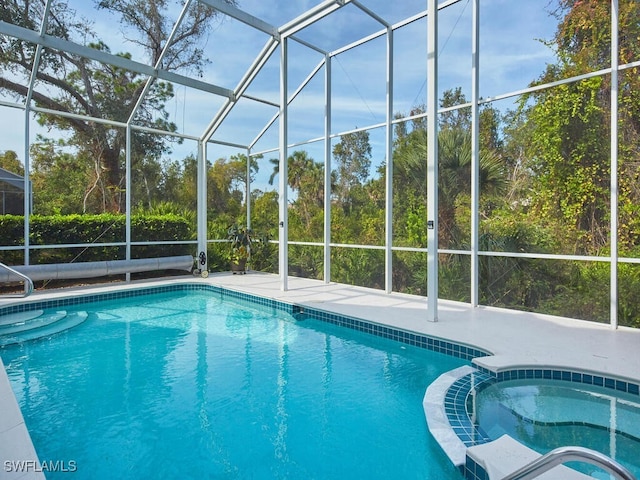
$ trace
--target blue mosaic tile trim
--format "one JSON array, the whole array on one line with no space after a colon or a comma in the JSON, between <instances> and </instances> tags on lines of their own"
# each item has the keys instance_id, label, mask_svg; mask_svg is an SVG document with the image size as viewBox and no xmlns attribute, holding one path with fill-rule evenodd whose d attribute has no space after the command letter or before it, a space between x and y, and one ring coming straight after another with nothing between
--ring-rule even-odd
<instances>
[{"instance_id":1,"label":"blue mosaic tile trim","mask_svg":"<svg viewBox=\"0 0 640 480\"><path fill-rule=\"evenodd\" d=\"M270 299L223 288L218 286L198 284L178 284L149 287L136 289L126 289L112 292L108 292L34 302L28 302L16 305L0 308L0 315L43 309L53 309L80 305L93 302L114 300L154 294L188 291L206 291L218 294L222 297L248 301L254 304L278 309L290 313L295 313L300 310L298 306Z\"/></svg>"},{"instance_id":2,"label":"blue mosaic tile trim","mask_svg":"<svg viewBox=\"0 0 640 480\"><path fill-rule=\"evenodd\" d=\"M290 314L296 314L301 310L299 306L267 298L245 293L238 291L226 289L219 287L217 287L220 291L221 296L243 301L247 301L255 305L259 305L265 307L272 308L283 311Z\"/></svg>"},{"instance_id":3,"label":"blue mosaic tile trim","mask_svg":"<svg viewBox=\"0 0 640 480\"><path fill-rule=\"evenodd\" d=\"M608 377L594 375L581 372L551 369L516 369L496 373L478 366L475 373L466 375L455 381L445 394L445 412L453 430L463 443L468 447L489 442L491 440L482 429L473 424L470 403L470 393L473 385L478 392L489 386L498 382L513 380L558 380L597 386L621 392L639 396L639 388L638 384ZM477 474L476 466L469 467L465 466L465 477L474 480L478 478L482 480L482 473ZM467 457L467 462L474 462Z\"/></svg>"},{"instance_id":4,"label":"blue mosaic tile trim","mask_svg":"<svg viewBox=\"0 0 640 480\"><path fill-rule=\"evenodd\" d=\"M473 387L477 391L479 386L488 383L494 383L493 378L486 374L478 371L473 374L466 375L456 380L446 392L444 402L444 407L447 418L453 430L461 441L468 447L489 442L491 440L483 430L474 424L469 414L468 407L469 400Z\"/></svg>"},{"instance_id":5,"label":"blue mosaic tile trim","mask_svg":"<svg viewBox=\"0 0 640 480\"><path fill-rule=\"evenodd\" d=\"M37 302L27 302L20 304L0 308L0 315L9 314L42 309L57 308L79 305L99 301L105 301L129 298L145 295L173 292L178 292L188 290L196 290L221 291L221 287L197 284L179 284L175 285L167 285L134 289L125 289L117 291L82 295L64 298L45 300Z\"/></svg>"},{"instance_id":6,"label":"blue mosaic tile trim","mask_svg":"<svg viewBox=\"0 0 640 480\"><path fill-rule=\"evenodd\" d=\"M315 319L339 326L348 328L381 337L442 353L469 361L475 358L488 355L489 353L479 349L424 335L374 323L355 318L328 312L312 308L302 307L299 313Z\"/></svg>"},{"instance_id":7,"label":"blue mosaic tile trim","mask_svg":"<svg viewBox=\"0 0 640 480\"><path fill-rule=\"evenodd\" d=\"M571 370L547 369L536 369L532 368L507 370L496 373L481 367L476 367L481 371L495 378L497 382L512 380L535 379L558 380L602 387L619 392L626 393L640 397L640 384L619 379L613 377L609 377Z\"/></svg>"},{"instance_id":8,"label":"blue mosaic tile trim","mask_svg":"<svg viewBox=\"0 0 640 480\"><path fill-rule=\"evenodd\" d=\"M490 480L488 474L484 468L468 456L467 455L463 474L466 480Z\"/></svg>"},{"instance_id":9,"label":"blue mosaic tile trim","mask_svg":"<svg viewBox=\"0 0 640 480\"><path fill-rule=\"evenodd\" d=\"M75 306L97 301L106 301L152 294L186 291L208 291L226 297L280 310L290 314L296 315L298 319L311 318L411 345L442 353L470 361L474 358L489 355L487 351L424 335L385 326L355 318L279 301L213 285L180 283L180 284L128 289L66 298L54 299L38 302L28 302L16 305L0 308L0 315L40 309L61 308L73 305Z\"/></svg>"},{"instance_id":10,"label":"blue mosaic tile trim","mask_svg":"<svg viewBox=\"0 0 640 480\"><path fill-rule=\"evenodd\" d=\"M605 432L612 433L636 442L640 442L640 438L630 433L620 429L609 427L611 426L597 424L586 421L561 421L547 422L534 419L527 417L504 405L500 404L499 407L507 411L511 415L526 423L539 426L549 427L578 426L589 427L589 429L605 431Z\"/></svg>"}]
</instances>

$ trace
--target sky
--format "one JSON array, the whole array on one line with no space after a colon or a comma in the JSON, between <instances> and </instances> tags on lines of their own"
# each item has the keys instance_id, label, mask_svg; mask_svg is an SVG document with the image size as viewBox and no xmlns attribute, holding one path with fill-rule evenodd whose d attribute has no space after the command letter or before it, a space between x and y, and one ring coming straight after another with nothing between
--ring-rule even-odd
<instances>
[{"instance_id":1,"label":"sky","mask_svg":"<svg viewBox=\"0 0 640 480\"><path fill-rule=\"evenodd\" d=\"M547 64L555 61L553 53L542 41L552 38L557 23L549 14L555 0L481 0L480 8L480 97L487 98L522 89L542 74ZM334 57L332 64L332 133L339 133L385 122L386 60L386 39L381 37ZM227 18L218 22L202 47L211 61L200 79L233 90L268 40L267 35L235 20ZM471 94L471 0L463 0L439 12L438 80L439 94L448 89L460 87L468 99ZM406 114L414 107L426 101L426 19L394 31L394 112ZM348 5L297 34L300 39L332 52L383 29L382 25L353 5ZM320 70L290 107L289 141L298 144L324 135L324 71ZM180 132L200 137L223 104L223 98L177 85L174 98L167 104L170 120L176 123ZM214 135L213 139L247 145L254 142L258 134L277 111L273 106L244 99L239 101L223 125ZM133 43L125 39L131 35L114 17L92 8L93 0L68 0L69 7L88 20L97 34L115 52L129 52L136 61L145 62L144 53ZM238 0L238 8L278 28L321 2L317 0ZM0 151L14 149L23 160L25 119L22 110L0 107ZM321 54L295 41L289 41L289 93L293 92L323 58ZM361 4L393 24L426 10L426 0L360 0ZM249 88L247 94L274 102L279 100L279 50L276 51ZM384 129L370 130L373 169L384 162ZM278 146L277 121L257 143L253 151L265 151ZM266 153L256 184L257 188L268 189L266 179L272 171L268 159L276 157L276 153ZM187 141L175 147L170 159L181 159L196 152L195 142ZM210 159L229 156L246 151L212 144L208 149ZM323 157L322 142L317 143L302 147L319 162ZM503 110L513 105L513 100L502 100L493 106ZM41 130L33 120L30 125L32 139Z\"/></svg>"}]
</instances>

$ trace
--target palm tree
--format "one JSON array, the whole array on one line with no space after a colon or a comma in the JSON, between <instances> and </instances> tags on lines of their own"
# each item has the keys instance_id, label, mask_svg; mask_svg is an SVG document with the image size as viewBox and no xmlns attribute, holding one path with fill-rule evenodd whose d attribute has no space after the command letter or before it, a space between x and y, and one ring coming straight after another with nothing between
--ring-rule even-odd
<instances>
[{"instance_id":1,"label":"palm tree","mask_svg":"<svg viewBox=\"0 0 640 480\"><path fill-rule=\"evenodd\" d=\"M308 156L307 151L294 151L292 155L288 157L287 167L288 171L288 185L295 191L299 191L305 173L314 166L314 160ZM273 185L275 178L279 173L279 159L269 159L273 166L273 171L269 179L269 184Z\"/></svg>"},{"instance_id":2,"label":"palm tree","mask_svg":"<svg viewBox=\"0 0 640 480\"><path fill-rule=\"evenodd\" d=\"M459 242L458 236L459 230L456 219L456 207L461 195L470 194L471 184L471 136L468 131L457 128L445 128L438 133L438 173L439 243L450 247ZM395 180L395 188L399 191L425 192L424 200L426 204L427 152L427 132L423 129L417 129L409 133L407 141L398 147L394 156ZM481 193L487 195L500 194L506 188L507 180L503 162L493 150L486 150L480 153L480 185Z\"/></svg>"}]
</instances>

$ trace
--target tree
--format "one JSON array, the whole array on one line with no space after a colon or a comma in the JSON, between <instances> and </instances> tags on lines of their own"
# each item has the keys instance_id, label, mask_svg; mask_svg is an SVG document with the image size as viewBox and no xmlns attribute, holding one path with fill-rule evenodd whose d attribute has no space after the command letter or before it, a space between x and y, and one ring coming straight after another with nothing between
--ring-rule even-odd
<instances>
[{"instance_id":1,"label":"tree","mask_svg":"<svg viewBox=\"0 0 640 480\"><path fill-rule=\"evenodd\" d=\"M439 130L446 130L451 129L454 130L470 130L471 124L471 108L459 108L451 110L439 114ZM443 96L439 103L441 108L447 108L462 105L468 102L463 92L461 86L452 90L450 89L443 92Z\"/></svg>"},{"instance_id":2,"label":"tree","mask_svg":"<svg viewBox=\"0 0 640 480\"><path fill-rule=\"evenodd\" d=\"M337 195L339 203L345 208L350 208L350 204L349 195L352 188L365 182L369 176L371 164L371 146L369 142L369 133L366 131L359 131L350 133L341 136L340 142L335 145L332 152L335 162L337 173Z\"/></svg>"},{"instance_id":3,"label":"tree","mask_svg":"<svg viewBox=\"0 0 640 480\"><path fill-rule=\"evenodd\" d=\"M32 98L36 105L52 110L123 122L127 121L146 84L144 76L69 53L46 48L43 52L37 72ZM100 123L38 112L38 121L48 127L72 132L67 144L76 147L83 157L99 165L94 170L96 177L89 181L102 190L106 210L119 211L122 207L125 131L121 128L113 128ZM120 15L126 38L136 43L144 49L149 64L156 65L169 34L171 25L168 12L172 2L165 0L104 0L96 2L97 7ZM216 12L202 3L194 2L160 65L165 70L187 69L200 74L206 60L197 42L207 35ZM17 97L26 97L35 54L35 45L4 36L0 38L0 89ZM109 47L92 32L87 21L79 17L69 8L64 0L52 0L46 33L109 53ZM168 83L155 81L135 114L136 124L174 132L176 128L169 120L163 104L173 96L173 86ZM43 17L45 1L15 0L1 3L0 19L36 31ZM133 144L133 160L154 160L167 150L167 139L137 131ZM131 56L126 53L119 53L126 58Z\"/></svg>"},{"instance_id":4,"label":"tree","mask_svg":"<svg viewBox=\"0 0 640 480\"><path fill-rule=\"evenodd\" d=\"M22 176L24 175L24 167L22 163L19 159L17 153L11 150L7 150L0 154L0 167L15 174Z\"/></svg>"},{"instance_id":5,"label":"tree","mask_svg":"<svg viewBox=\"0 0 640 480\"><path fill-rule=\"evenodd\" d=\"M295 196L289 211L290 219L290 229L292 237L317 240L322 237L322 215L324 204L324 165L310 157L306 151L294 151L292 155L288 157L288 184ZM279 172L279 160L271 159L273 170L268 182L272 185ZM332 171L332 180L331 189L335 188L335 176ZM321 228L316 228L318 223ZM296 228L298 221L300 226Z\"/></svg>"},{"instance_id":6,"label":"tree","mask_svg":"<svg viewBox=\"0 0 640 480\"><path fill-rule=\"evenodd\" d=\"M322 206L324 201L324 164L309 157L307 151L294 151L292 155L288 157L288 185L296 194L298 198L307 202L320 206ZM269 179L269 184L273 185L275 178L279 173L279 159L269 159L274 168ZM332 188L335 188L335 175L332 174Z\"/></svg>"},{"instance_id":7,"label":"tree","mask_svg":"<svg viewBox=\"0 0 640 480\"><path fill-rule=\"evenodd\" d=\"M92 195L93 185L86 180L93 175L91 161L80 161L73 155L67 152L61 151L53 141L49 139L39 138L31 147L30 155L33 161L31 178L32 182L34 213L44 215L84 213L98 211L102 202L100 196Z\"/></svg>"},{"instance_id":8,"label":"tree","mask_svg":"<svg viewBox=\"0 0 640 480\"><path fill-rule=\"evenodd\" d=\"M312 168L315 161L309 157L306 151L298 150L300 151L295 151L287 158L287 172L288 174L287 183L295 192L299 192L304 176L309 168ZM272 186L276 177L279 173L279 159L270 159L270 163L274 166L268 182Z\"/></svg>"},{"instance_id":9,"label":"tree","mask_svg":"<svg viewBox=\"0 0 640 480\"><path fill-rule=\"evenodd\" d=\"M519 116L514 117L512 132L516 134L526 161L525 168L532 173L531 213L547 218L563 242L564 253L578 253L597 254L608 247L610 200L610 132L607 128L611 114L611 87L609 75L602 75L538 91L521 98ZM610 63L610 2L562 0L555 14L559 20L556 36L548 44L558 52L558 63L549 66L535 83L548 83L608 67ZM620 233L621 247L629 249L640 240L638 217L640 198L636 180L640 174L637 145L640 139L640 82L637 67L620 72L618 89L619 149L618 155L619 167L617 174L620 187ZM620 24L619 63L629 63L640 58L640 49L637 39L640 34L640 12L636 2L620 2L619 16Z\"/></svg>"},{"instance_id":10,"label":"tree","mask_svg":"<svg viewBox=\"0 0 640 480\"><path fill-rule=\"evenodd\" d=\"M460 207L469 203L471 188L471 120L469 108L463 108L447 112L441 117L438 138L438 166L439 243L445 248L459 248L469 241L464 239L463 232L468 236L469 212ZM426 125L421 120L396 131L394 155L394 203L400 222L396 222L395 229L404 233L416 241L407 243L412 246L426 246L426 209L427 147L428 139ZM480 183L481 195L489 197L502 194L507 186L505 165L501 154L502 143L499 137L500 114L490 107L484 107L480 113ZM466 99L459 88L444 93L440 104L443 108L466 103Z\"/></svg>"}]
</instances>

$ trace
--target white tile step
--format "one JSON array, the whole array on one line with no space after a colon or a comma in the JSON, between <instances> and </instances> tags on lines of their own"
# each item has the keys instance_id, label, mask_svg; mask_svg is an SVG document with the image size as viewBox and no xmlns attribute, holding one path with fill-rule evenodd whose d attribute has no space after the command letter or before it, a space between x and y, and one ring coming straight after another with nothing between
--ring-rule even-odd
<instances>
[{"instance_id":1,"label":"white tile step","mask_svg":"<svg viewBox=\"0 0 640 480\"><path fill-rule=\"evenodd\" d=\"M52 323L36 328L19 332L12 334L0 336L0 346L4 346L24 342L54 335L70 329L83 323L88 317L88 312L80 311L82 312L72 312L67 314L62 318Z\"/></svg>"},{"instance_id":2,"label":"white tile step","mask_svg":"<svg viewBox=\"0 0 640 480\"><path fill-rule=\"evenodd\" d=\"M40 316L24 319L20 319L12 323L7 323L0 325L0 335L6 335L36 329L57 322L67 316L67 311L58 311L44 314L43 312Z\"/></svg>"},{"instance_id":3,"label":"white tile step","mask_svg":"<svg viewBox=\"0 0 640 480\"><path fill-rule=\"evenodd\" d=\"M7 325L15 323L25 322L40 316L45 312L42 310L28 310L30 311L19 312L0 316L0 326Z\"/></svg>"}]
</instances>

